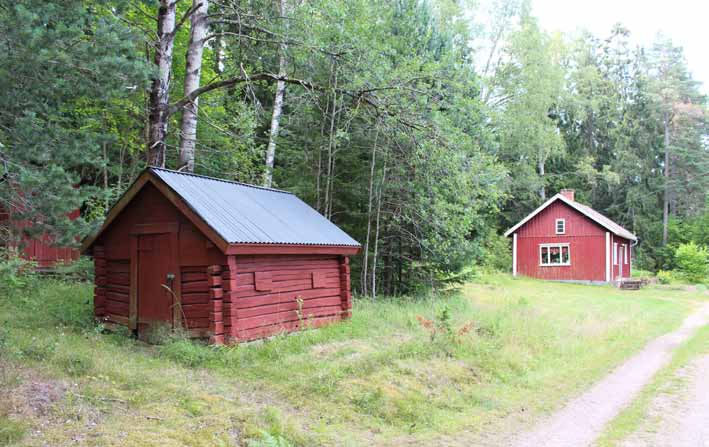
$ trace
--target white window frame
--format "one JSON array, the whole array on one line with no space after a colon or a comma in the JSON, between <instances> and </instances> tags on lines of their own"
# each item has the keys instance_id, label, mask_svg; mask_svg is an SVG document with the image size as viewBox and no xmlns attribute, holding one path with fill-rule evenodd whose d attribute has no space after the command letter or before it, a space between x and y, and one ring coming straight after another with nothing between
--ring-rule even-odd
<instances>
[{"instance_id":1,"label":"white window frame","mask_svg":"<svg viewBox=\"0 0 709 447\"><path fill-rule=\"evenodd\" d=\"M565 219L561 218L555 220L555 234L565 234L566 232L566 228ZM559 231L559 226L560 222L562 225L562 231Z\"/></svg>"},{"instance_id":2,"label":"white window frame","mask_svg":"<svg viewBox=\"0 0 709 447\"><path fill-rule=\"evenodd\" d=\"M628 264L627 248L627 244L624 244L622 245L623 249L623 258L624 264Z\"/></svg>"},{"instance_id":3,"label":"white window frame","mask_svg":"<svg viewBox=\"0 0 709 447\"><path fill-rule=\"evenodd\" d=\"M614 242L613 245L613 265L618 265L618 243Z\"/></svg>"},{"instance_id":4,"label":"white window frame","mask_svg":"<svg viewBox=\"0 0 709 447\"><path fill-rule=\"evenodd\" d=\"M545 244L539 244L539 265L545 267L550 267L571 266L571 258L570 243L547 243ZM560 251L559 255L561 260L561 255L562 247L567 247L568 251L568 262L564 263L542 263L542 248L553 248L558 247ZM548 250L547 259L548 260L550 256L550 252Z\"/></svg>"}]
</instances>

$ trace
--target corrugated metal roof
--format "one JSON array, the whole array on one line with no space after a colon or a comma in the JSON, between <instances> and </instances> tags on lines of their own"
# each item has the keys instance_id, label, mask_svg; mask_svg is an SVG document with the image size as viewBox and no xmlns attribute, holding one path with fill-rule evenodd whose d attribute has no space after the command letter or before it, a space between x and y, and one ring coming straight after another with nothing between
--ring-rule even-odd
<instances>
[{"instance_id":1,"label":"corrugated metal roof","mask_svg":"<svg viewBox=\"0 0 709 447\"><path fill-rule=\"evenodd\" d=\"M556 200L560 200L585 215L616 235L634 241L638 238L632 233L597 211L586 205L581 204L575 201L570 200L561 194L556 194L514 226L505 233L505 237L510 235Z\"/></svg>"},{"instance_id":2,"label":"corrugated metal roof","mask_svg":"<svg viewBox=\"0 0 709 447\"><path fill-rule=\"evenodd\" d=\"M361 246L358 242L293 194L289 192L192 174L156 168L149 168L151 172L163 181L182 198L182 200L226 241L232 243L295 244L353 246Z\"/></svg>"}]
</instances>

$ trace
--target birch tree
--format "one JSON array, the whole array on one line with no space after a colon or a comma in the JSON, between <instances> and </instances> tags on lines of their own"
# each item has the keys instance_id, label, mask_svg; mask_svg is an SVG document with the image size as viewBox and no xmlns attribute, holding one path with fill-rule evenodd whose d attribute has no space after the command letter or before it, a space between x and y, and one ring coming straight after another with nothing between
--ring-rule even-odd
<instances>
[{"instance_id":1,"label":"birch tree","mask_svg":"<svg viewBox=\"0 0 709 447\"><path fill-rule=\"evenodd\" d=\"M283 79L279 79L276 84L276 89L272 114L266 157L264 183L265 187L270 187L272 183L277 140L279 132L284 96L286 85ZM286 54L287 46L284 36L279 46L279 67L278 72L279 76L284 78L286 75ZM278 10L281 20L285 22L286 18L287 4L286 0L278 0ZM284 30L288 27L283 26Z\"/></svg>"},{"instance_id":2,"label":"birch tree","mask_svg":"<svg viewBox=\"0 0 709 447\"><path fill-rule=\"evenodd\" d=\"M174 41L177 28L176 17L176 7L179 0L160 0L157 15L157 39L155 43L153 60L157 71L150 88L149 103L147 154L147 161L149 165L163 167L165 166L165 155L169 113L168 114L170 80L171 76Z\"/></svg>"},{"instance_id":3,"label":"birch tree","mask_svg":"<svg viewBox=\"0 0 709 447\"><path fill-rule=\"evenodd\" d=\"M208 30L208 15L209 0L193 0L189 42L186 57L186 65L184 85L184 96L188 97L200 87L200 82L202 67L203 52ZM179 168L190 172L194 172L195 156L195 150L197 141L198 105L199 98L196 97L185 105L182 111L179 156ZM216 48L217 55L222 48Z\"/></svg>"}]
</instances>

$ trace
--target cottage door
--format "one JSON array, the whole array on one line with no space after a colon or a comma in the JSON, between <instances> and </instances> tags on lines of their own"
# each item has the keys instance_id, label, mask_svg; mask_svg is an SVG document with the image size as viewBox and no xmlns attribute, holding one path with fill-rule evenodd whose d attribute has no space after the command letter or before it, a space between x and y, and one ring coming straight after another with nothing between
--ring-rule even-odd
<instances>
[{"instance_id":1,"label":"cottage door","mask_svg":"<svg viewBox=\"0 0 709 447\"><path fill-rule=\"evenodd\" d=\"M624 261L623 257L624 251L623 249L624 245L619 245L618 248L618 257L619 271L619 275L618 279L622 281L623 275L623 265Z\"/></svg>"},{"instance_id":2,"label":"cottage door","mask_svg":"<svg viewBox=\"0 0 709 447\"><path fill-rule=\"evenodd\" d=\"M138 334L141 339L149 339L161 328L172 329L173 321L173 296L171 292L173 285L174 276L169 270L169 265L173 255L170 242L172 237L167 232L160 234L145 234L138 236L138 278L137 301L137 326Z\"/></svg>"}]
</instances>

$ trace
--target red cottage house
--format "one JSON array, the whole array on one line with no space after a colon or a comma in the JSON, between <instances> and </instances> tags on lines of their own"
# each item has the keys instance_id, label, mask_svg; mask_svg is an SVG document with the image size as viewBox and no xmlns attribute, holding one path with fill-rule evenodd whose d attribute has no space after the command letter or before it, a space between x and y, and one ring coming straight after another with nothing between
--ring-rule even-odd
<instances>
[{"instance_id":1,"label":"red cottage house","mask_svg":"<svg viewBox=\"0 0 709 447\"><path fill-rule=\"evenodd\" d=\"M631 250L637 241L637 237L627 230L591 208L574 201L574 190L562 190L560 194L555 195L504 234L513 238L513 275L521 275L548 280L569 281L610 282L630 277L631 267Z\"/></svg>"},{"instance_id":2,"label":"red cottage house","mask_svg":"<svg viewBox=\"0 0 709 447\"><path fill-rule=\"evenodd\" d=\"M162 169L150 168L144 171L109 212L101 229L82 243L82 251L93 255L96 273L94 301L95 316L105 321L125 325L141 336L147 335L156 326L185 328L194 337L210 337L212 343L236 342L255 339L304 327L315 327L349 317L351 310L349 255L357 254L361 245L294 195L288 192Z\"/></svg>"}]
</instances>

